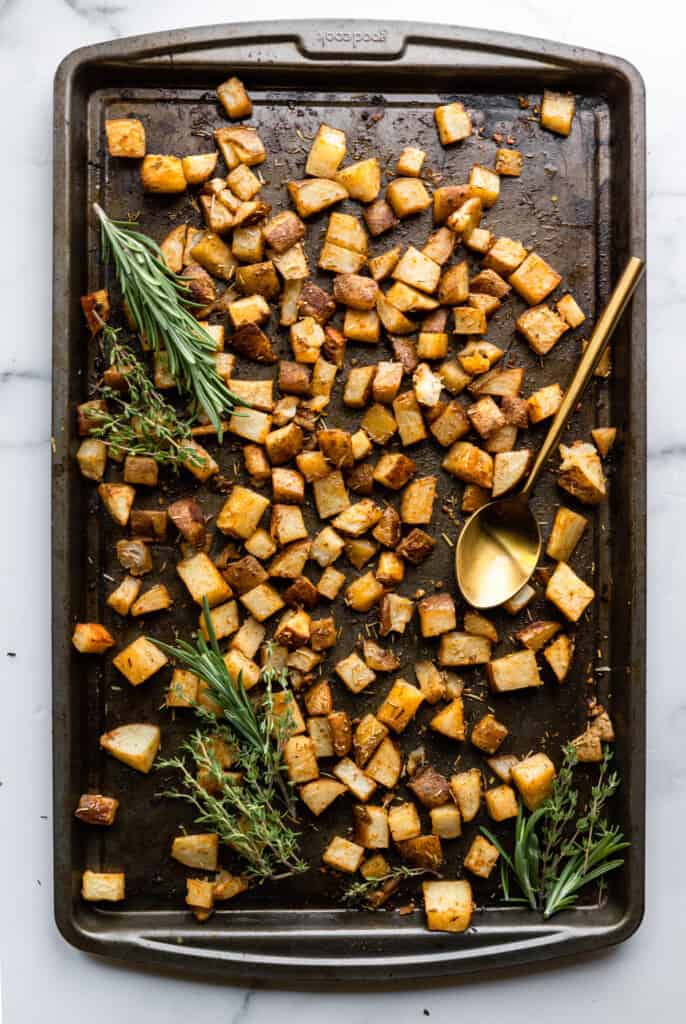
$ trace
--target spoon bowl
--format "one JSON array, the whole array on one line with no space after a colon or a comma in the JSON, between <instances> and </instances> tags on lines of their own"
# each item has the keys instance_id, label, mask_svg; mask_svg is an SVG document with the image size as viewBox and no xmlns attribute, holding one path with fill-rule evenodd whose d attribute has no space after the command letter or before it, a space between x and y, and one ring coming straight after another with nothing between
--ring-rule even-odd
<instances>
[{"instance_id":1,"label":"spoon bowl","mask_svg":"<svg viewBox=\"0 0 686 1024\"><path fill-rule=\"evenodd\" d=\"M487 609L503 603L515 595L529 579L537 565L542 543L540 530L524 494L488 503L481 507L467 521L460 535L456 549L456 572L460 590L471 606L478 609Z\"/></svg>"}]
</instances>

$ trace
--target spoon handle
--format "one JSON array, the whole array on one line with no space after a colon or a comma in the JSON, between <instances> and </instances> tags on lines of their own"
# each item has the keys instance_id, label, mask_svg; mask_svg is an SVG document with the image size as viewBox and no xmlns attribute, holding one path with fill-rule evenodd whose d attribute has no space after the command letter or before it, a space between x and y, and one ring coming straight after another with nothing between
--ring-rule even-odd
<instances>
[{"instance_id":1,"label":"spoon handle","mask_svg":"<svg viewBox=\"0 0 686 1024\"><path fill-rule=\"evenodd\" d=\"M645 265L641 259L633 256L628 262L606 306L597 322L585 351L580 361L558 411L554 418L521 492L525 496L529 495L545 463L557 445L568 420L600 359L612 334L644 271Z\"/></svg>"}]
</instances>

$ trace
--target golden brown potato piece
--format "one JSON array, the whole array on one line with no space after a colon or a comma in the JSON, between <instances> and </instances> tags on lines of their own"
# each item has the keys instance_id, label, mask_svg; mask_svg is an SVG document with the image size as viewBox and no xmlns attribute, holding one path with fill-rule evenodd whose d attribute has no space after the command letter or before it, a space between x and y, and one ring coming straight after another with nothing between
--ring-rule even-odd
<instances>
[{"instance_id":1,"label":"golden brown potato piece","mask_svg":"<svg viewBox=\"0 0 686 1024\"><path fill-rule=\"evenodd\" d=\"M146 148L146 139L144 126L140 120L132 118L106 119L105 126L109 153L111 157L128 158L140 158L145 156Z\"/></svg>"}]
</instances>

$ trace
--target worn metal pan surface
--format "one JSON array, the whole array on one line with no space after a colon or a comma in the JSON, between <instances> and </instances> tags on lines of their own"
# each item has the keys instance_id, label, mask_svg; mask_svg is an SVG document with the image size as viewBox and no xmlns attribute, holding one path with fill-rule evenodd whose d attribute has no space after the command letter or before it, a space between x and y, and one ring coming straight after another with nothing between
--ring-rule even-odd
<instances>
[{"instance_id":1,"label":"worn metal pan surface","mask_svg":"<svg viewBox=\"0 0 686 1024\"><path fill-rule=\"evenodd\" d=\"M499 232L526 241L551 260L592 319L629 254L645 256L644 107L642 81L634 68L617 58L534 39L426 24L325 22L226 25L121 40L77 51L65 59L57 73L55 107L54 452L53 493L55 900L57 924L68 941L83 949L118 959L227 977L297 981L393 979L464 972L593 950L623 940L637 928L643 910L645 555L645 293L640 288L614 339L614 373L609 381L597 380L570 427L570 436L587 436L591 426L612 423L623 440L612 472L610 502L599 511L578 553L578 571L597 586L593 627L579 633L573 685L499 698L499 715L512 730L512 752L522 754L544 741L552 752L584 726L584 688L610 703L618 734L617 761L625 781L614 810L632 843L624 870L614 875L603 898L545 923L527 911L503 907L495 897L495 883L475 883L480 911L470 932L456 936L426 932L422 914L368 913L340 909L340 887L315 869L291 883L264 888L200 926L183 910L183 870L168 858L169 841L184 811L155 797L160 778L139 776L98 752L98 735L135 717L164 723L165 751L171 750L188 727L161 710L163 680L135 690L120 685L107 660L80 658L68 642L75 619L111 622L104 598L119 570L112 552L114 537L75 466L75 404L85 399L93 367L77 298L106 280L88 212L95 199L117 216L139 210L144 229L160 239L178 218L198 220L186 197L167 203L141 195L136 164L114 167L103 144L104 116L137 116L145 122L150 152L202 152L210 129L220 124L213 88L231 72L245 80L255 104L255 122L273 159L266 195L276 205L285 203L282 181L301 176L305 152L320 120L347 129L352 159L373 153L390 162L410 142L427 149L429 168L449 182L463 181L472 162L491 163L498 133L513 137L527 159L513 200L503 199L493 220ZM574 131L566 140L542 132L531 112L544 86L573 91L578 100ZM107 911L79 900L80 873L85 867L126 869L128 901ZM443 150L437 140L431 110L454 97L476 112L480 132L461 147ZM93 834L72 817L79 792L116 791L123 803L116 827ZM537 384L568 380L580 351L578 332L558 345L543 367L519 344L517 360ZM413 579L412 588L453 581L453 549L439 537L435 552ZM450 481L442 474L436 534L457 535ZM550 474L539 485L534 506L545 531L560 500ZM338 820L335 813L317 830L308 828L302 842L314 863ZM406 673L423 653L422 641L412 630L397 647ZM476 719L488 696L483 676L471 674L467 712ZM352 614L344 619L344 642L351 646L364 623ZM494 342L512 342L510 317L488 331ZM149 508L184 491L173 480L163 492L149 494ZM205 489L200 498L210 513L220 508L223 496ZM421 240L427 229L407 221L403 240ZM222 468L240 460L231 445L222 449ZM321 236L324 216L310 233L314 253ZM174 620L181 630L197 625L189 613ZM350 411L335 406L331 420L345 423ZM429 453L420 457L420 470L436 470ZM436 755L440 767L448 768L455 752ZM355 355L364 362L380 358L362 347ZM145 627L164 636L168 626L150 621ZM171 549L167 585L175 588ZM447 857L458 868L463 846ZM460 765L469 766L472 753L465 749Z\"/></svg>"}]
</instances>

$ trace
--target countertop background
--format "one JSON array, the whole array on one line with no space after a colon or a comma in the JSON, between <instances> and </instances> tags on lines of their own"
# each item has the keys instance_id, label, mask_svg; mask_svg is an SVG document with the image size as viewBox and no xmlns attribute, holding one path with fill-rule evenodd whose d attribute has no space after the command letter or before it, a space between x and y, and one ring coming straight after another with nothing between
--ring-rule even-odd
<instances>
[{"instance_id":1,"label":"countertop background","mask_svg":"<svg viewBox=\"0 0 686 1024\"><path fill-rule=\"evenodd\" d=\"M686 312L686 188L683 175L683 18L670 0L656 0L647 8L631 10L626 3L577 0L573 5L540 0L490 0L486 4L456 6L437 0L427 9L408 1L346 0L344 12L307 0L295 0L286 8L270 0L242 13L248 18L339 16L427 20L517 32L616 53L635 63L645 78L648 93L649 345L649 615L648 874L646 919L636 936L623 946L590 959L434 984L409 985L401 991L333 991L324 977L319 992L271 991L206 983L121 968L94 959L69 947L57 933L52 916L49 535L50 507L51 180L52 76L61 58L72 49L114 37L232 19L232 5L223 0L0 0L0 115L4 155L0 159L0 208L5 254L0 263L0 581L0 970L5 1024L96 1020L105 1024L133 1015L149 1024L168 1024L195 1019L221 1024L255 1024L273 1016L300 1024L392 1019L396 1022L506 1017L511 1024L552 1016L557 1024L574 1021L664 1019L684 1003L683 943L686 889L678 860L686 838L685 789L686 699L676 651L682 632L685 558L682 517L686 506L686 352L683 329Z\"/></svg>"}]
</instances>

